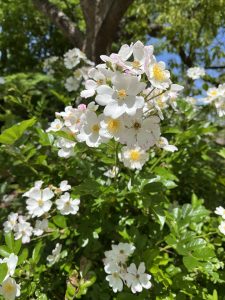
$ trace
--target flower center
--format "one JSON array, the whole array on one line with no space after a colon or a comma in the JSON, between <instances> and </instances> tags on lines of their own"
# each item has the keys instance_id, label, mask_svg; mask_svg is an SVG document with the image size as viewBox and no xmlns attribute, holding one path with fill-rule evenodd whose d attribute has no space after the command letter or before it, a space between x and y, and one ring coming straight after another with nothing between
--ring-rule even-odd
<instances>
[{"instance_id":1,"label":"flower center","mask_svg":"<svg viewBox=\"0 0 225 300\"><path fill-rule=\"evenodd\" d=\"M61 124L57 124L55 127L57 128L55 129L60 129L61 128Z\"/></svg>"},{"instance_id":2,"label":"flower center","mask_svg":"<svg viewBox=\"0 0 225 300\"><path fill-rule=\"evenodd\" d=\"M210 95L211 93L211 96L216 96L217 95L217 91L211 91Z\"/></svg>"},{"instance_id":3,"label":"flower center","mask_svg":"<svg viewBox=\"0 0 225 300\"><path fill-rule=\"evenodd\" d=\"M136 150L131 150L130 152L130 156L131 160L136 161L138 161L140 158L140 152Z\"/></svg>"},{"instance_id":4,"label":"flower center","mask_svg":"<svg viewBox=\"0 0 225 300\"><path fill-rule=\"evenodd\" d=\"M14 290L14 286L9 282L5 284L3 288L6 293L9 294L13 292Z\"/></svg>"},{"instance_id":5,"label":"flower center","mask_svg":"<svg viewBox=\"0 0 225 300\"><path fill-rule=\"evenodd\" d=\"M103 79L100 79L96 81L97 83L97 85L101 85L105 82L104 81Z\"/></svg>"},{"instance_id":6,"label":"flower center","mask_svg":"<svg viewBox=\"0 0 225 300\"><path fill-rule=\"evenodd\" d=\"M119 121L114 119L110 119L107 124L107 127L109 132L114 133L118 132L120 126L120 122Z\"/></svg>"},{"instance_id":7,"label":"flower center","mask_svg":"<svg viewBox=\"0 0 225 300\"><path fill-rule=\"evenodd\" d=\"M133 68L138 69L140 66L140 62L136 60L135 59L132 63Z\"/></svg>"},{"instance_id":8,"label":"flower center","mask_svg":"<svg viewBox=\"0 0 225 300\"><path fill-rule=\"evenodd\" d=\"M115 278L119 278L119 274L116 272L111 274L113 275L112 276Z\"/></svg>"},{"instance_id":9,"label":"flower center","mask_svg":"<svg viewBox=\"0 0 225 300\"><path fill-rule=\"evenodd\" d=\"M136 121L133 125L133 127L135 130L139 130L137 129L141 128L141 124L140 123Z\"/></svg>"},{"instance_id":10,"label":"flower center","mask_svg":"<svg viewBox=\"0 0 225 300\"><path fill-rule=\"evenodd\" d=\"M153 75L154 79L156 79L158 81L164 81L165 79L165 75L164 70L158 65L160 64L154 64L153 69Z\"/></svg>"},{"instance_id":11,"label":"flower center","mask_svg":"<svg viewBox=\"0 0 225 300\"><path fill-rule=\"evenodd\" d=\"M44 202L42 199L40 199L36 202L38 202L38 206L43 206Z\"/></svg>"},{"instance_id":12,"label":"flower center","mask_svg":"<svg viewBox=\"0 0 225 300\"><path fill-rule=\"evenodd\" d=\"M123 99L127 96L126 91L125 89L122 89L118 91L118 97L121 99Z\"/></svg>"},{"instance_id":13,"label":"flower center","mask_svg":"<svg viewBox=\"0 0 225 300\"><path fill-rule=\"evenodd\" d=\"M92 127L92 131L95 133L98 133L100 129L99 125L98 124L94 124Z\"/></svg>"}]
</instances>

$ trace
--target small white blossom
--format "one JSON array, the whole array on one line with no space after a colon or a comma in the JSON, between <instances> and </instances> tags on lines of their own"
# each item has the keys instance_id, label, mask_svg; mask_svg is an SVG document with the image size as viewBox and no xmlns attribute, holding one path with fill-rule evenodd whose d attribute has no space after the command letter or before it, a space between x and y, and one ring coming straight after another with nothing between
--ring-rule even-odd
<instances>
[{"instance_id":1,"label":"small white blossom","mask_svg":"<svg viewBox=\"0 0 225 300\"><path fill-rule=\"evenodd\" d=\"M33 232L33 229L30 223L25 221L24 218L20 218L19 221L19 222L15 227L15 238L16 240L22 238L22 242L23 244L28 243L30 242L30 238Z\"/></svg>"},{"instance_id":2,"label":"small white blossom","mask_svg":"<svg viewBox=\"0 0 225 300\"><path fill-rule=\"evenodd\" d=\"M41 235L46 231L48 230L48 220L46 219L42 220L43 221L39 220L36 220L35 226L33 230L33 234L36 236L40 236Z\"/></svg>"},{"instance_id":3,"label":"small white blossom","mask_svg":"<svg viewBox=\"0 0 225 300\"><path fill-rule=\"evenodd\" d=\"M173 145L169 145L168 140L166 138L162 137L160 137L160 138L156 144L156 146L163 149L167 151L173 152L178 150L178 148L177 147Z\"/></svg>"},{"instance_id":4,"label":"small white blossom","mask_svg":"<svg viewBox=\"0 0 225 300\"><path fill-rule=\"evenodd\" d=\"M223 219L225 219L225 209L221 206L217 207L216 206L215 214L222 216Z\"/></svg>"},{"instance_id":5,"label":"small white blossom","mask_svg":"<svg viewBox=\"0 0 225 300\"><path fill-rule=\"evenodd\" d=\"M8 216L8 220L3 223L4 231L5 232L7 233L14 230L17 223L18 217L18 213L15 213L11 212Z\"/></svg>"},{"instance_id":6,"label":"small white blossom","mask_svg":"<svg viewBox=\"0 0 225 300\"><path fill-rule=\"evenodd\" d=\"M69 193L67 191L65 194L61 195L59 199L56 200L57 209L59 210L62 215L67 215L71 214L75 215L78 211L79 209L80 199L73 199L71 198Z\"/></svg>"},{"instance_id":7,"label":"small white blossom","mask_svg":"<svg viewBox=\"0 0 225 300\"><path fill-rule=\"evenodd\" d=\"M68 89L66 90L70 92L74 91L77 91L80 85L80 80L76 79L78 78L74 76L71 76L67 78L65 84L65 88Z\"/></svg>"},{"instance_id":8,"label":"small white blossom","mask_svg":"<svg viewBox=\"0 0 225 300\"><path fill-rule=\"evenodd\" d=\"M60 183L59 189L62 193L63 192L67 191L71 189L71 185L69 185L67 180L62 181Z\"/></svg>"},{"instance_id":9,"label":"small white blossom","mask_svg":"<svg viewBox=\"0 0 225 300\"><path fill-rule=\"evenodd\" d=\"M64 54L64 64L67 69L71 69L75 67L79 64L81 60L86 60L86 55L77 48L75 48L70 50Z\"/></svg>"},{"instance_id":10,"label":"small white blossom","mask_svg":"<svg viewBox=\"0 0 225 300\"><path fill-rule=\"evenodd\" d=\"M55 247L55 249L53 249L52 254L52 255L47 256L47 260L50 265L52 265L57 262L60 258L60 254L62 247L62 245L58 243L57 243Z\"/></svg>"},{"instance_id":11,"label":"small white blossom","mask_svg":"<svg viewBox=\"0 0 225 300\"><path fill-rule=\"evenodd\" d=\"M29 190L22 195L24 197L29 197L30 193L35 189L40 189L42 186L44 182L41 180L37 180L39 181L35 181L34 186Z\"/></svg>"},{"instance_id":12,"label":"small white blossom","mask_svg":"<svg viewBox=\"0 0 225 300\"><path fill-rule=\"evenodd\" d=\"M115 166L113 166L112 169L110 169L105 172L104 173L105 176L111 178L115 178L119 171L119 168Z\"/></svg>"},{"instance_id":13,"label":"small white blossom","mask_svg":"<svg viewBox=\"0 0 225 300\"><path fill-rule=\"evenodd\" d=\"M7 279L3 281L1 286L0 289L0 293L5 299L6 300L14 300L15 298L20 296L20 285L18 284L16 284L16 282L13 278L9 277Z\"/></svg>"},{"instance_id":14,"label":"small white blossom","mask_svg":"<svg viewBox=\"0 0 225 300\"><path fill-rule=\"evenodd\" d=\"M74 142L65 138L60 137L60 138L57 139L55 144L60 150L58 152L58 156L60 157L67 158L71 157L74 153L74 147L76 144L76 142Z\"/></svg>"},{"instance_id":15,"label":"small white blossom","mask_svg":"<svg viewBox=\"0 0 225 300\"><path fill-rule=\"evenodd\" d=\"M169 87L171 83L170 76L170 72L164 68L166 67L164 62L157 62L156 59L152 59L148 65L147 65L145 70L149 80L151 83L153 87L163 90L165 90Z\"/></svg>"},{"instance_id":16,"label":"small white blossom","mask_svg":"<svg viewBox=\"0 0 225 300\"><path fill-rule=\"evenodd\" d=\"M48 132L52 131L56 132L62 129L63 125L64 125L62 121L58 119L55 119L50 125L50 127L45 131Z\"/></svg>"},{"instance_id":17,"label":"small white blossom","mask_svg":"<svg viewBox=\"0 0 225 300\"><path fill-rule=\"evenodd\" d=\"M130 287L133 293L140 292L144 289L148 289L151 288L152 285L150 281L151 277L151 275L145 273L145 266L144 262L141 262L138 268L138 270L135 264L133 262L127 269L127 273L125 277L126 282L128 287Z\"/></svg>"},{"instance_id":18,"label":"small white blossom","mask_svg":"<svg viewBox=\"0 0 225 300\"><path fill-rule=\"evenodd\" d=\"M149 157L149 154L145 152L146 151L142 149L138 146L136 146L132 148L127 147L123 147L121 150L121 154L119 156L120 160L124 163L125 166L131 169L142 169L142 168L146 161L148 161Z\"/></svg>"},{"instance_id":19,"label":"small white blossom","mask_svg":"<svg viewBox=\"0 0 225 300\"><path fill-rule=\"evenodd\" d=\"M111 274L106 276L106 280L109 282L109 286L112 287L114 293L122 291L123 287L123 279L122 281L120 272L121 268L115 263L112 262L108 264L104 268L107 274Z\"/></svg>"},{"instance_id":20,"label":"small white blossom","mask_svg":"<svg viewBox=\"0 0 225 300\"><path fill-rule=\"evenodd\" d=\"M54 197L54 193L48 188L43 189L43 190L37 188L30 192L29 197L26 201L27 207L27 209L32 217L39 217L43 215L45 213L49 211L52 205L52 202L49 200L52 199Z\"/></svg>"},{"instance_id":21,"label":"small white blossom","mask_svg":"<svg viewBox=\"0 0 225 300\"><path fill-rule=\"evenodd\" d=\"M201 77L205 76L205 72L204 68L200 67L191 67L193 68L189 68L187 71L187 76L192 79L195 80L200 78Z\"/></svg>"}]
</instances>

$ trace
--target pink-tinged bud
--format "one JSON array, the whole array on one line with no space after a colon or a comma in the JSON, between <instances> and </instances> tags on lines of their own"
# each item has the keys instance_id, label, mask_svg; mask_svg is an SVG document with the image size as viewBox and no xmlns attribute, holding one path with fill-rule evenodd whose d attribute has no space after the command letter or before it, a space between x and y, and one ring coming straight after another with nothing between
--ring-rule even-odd
<instances>
[{"instance_id":1,"label":"pink-tinged bud","mask_svg":"<svg viewBox=\"0 0 225 300\"><path fill-rule=\"evenodd\" d=\"M80 104L79 106L78 104L78 109L82 111L86 110L87 106L84 104Z\"/></svg>"}]
</instances>

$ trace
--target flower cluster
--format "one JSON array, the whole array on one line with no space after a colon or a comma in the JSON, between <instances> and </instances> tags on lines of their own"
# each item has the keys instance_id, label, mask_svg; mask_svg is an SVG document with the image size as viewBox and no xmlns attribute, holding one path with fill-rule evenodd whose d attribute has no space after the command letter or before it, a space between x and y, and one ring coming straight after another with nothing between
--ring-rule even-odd
<instances>
[{"instance_id":1,"label":"flower cluster","mask_svg":"<svg viewBox=\"0 0 225 300\"><path fill-rule=\"evenodd\" d=\"M9 256L3 259L0 259L0 264L4 264L4 262L7 266L8 271L1 285L0 289L0 293L5 299L10 300L14 300L15 298L20 296L20 284L17 284L15 280L12 278L15 272L18 260L18 256L13 253L12 252Z\"/></svg>"},{"instance_id":2,"label":"flower cluster","mask_svg":"<svg viewBox=\"0 0 225 300\"><path fill-rule=\"evenodd\" d=\"M195 80L200 78L204 76L205 76L205 69L201 67L191 67L193 68L189 68L187 71L187 76L192 79Z\"/></svg>"},{"instance_id":3,"label":"flower cluster","mask_svg":"<svg viewBox=\"0 0 225 300\"><path fill-rule=\"evenodd\" d=\"M132 255L135 249L134 244L124 243L120 243L117 245L112 245L112 249L105 252L105 257L103 261L104 263L104 269L107 274L106 280L107 280L115 293L123 290L123 286L125 285L129 287L133 293L140 292L144 289L142 288L149 289L151 286L150 278L151 280L151 275L145 273L145 265L142 261L137 269L136 264L132 263L127 267L127 261L130 255Z\"/></svg>"},{"instance_id":4,"label":"flower cluster","mask_svg":"<svg viewBox=\"0 0 225 300\"><path fill-rule=\"evenodd\" d=\"M220 216L222 217L223 221L222 220L218 228L221 233L225 235L225 209L221 206L220 206L216 208L215 213Z\"/></svg>"},{"instance_id":5,"label":"flower cluster","mask_svg":"<svg viewBox=\"0 0 225 300\"><path fill-rule=\"evenodd\" d=\"M26 204L26 208L28 212L27 216L18 215L18 213L13 213L11 212L8 216L8 220L3 223L4 231L7 233L13 231L15 234L15 240L22 238L22 243L29 243L32 235L39 236L48 230L48 222L47 218L51 215L49 212L53 204L52 198L57 197L55 203L59 212L63 215L68 215L70 214L75 215L79 209L80 199L72 199L69 192L68 192L71 188L67 181L62 181L58 187L51 186L42 189L43 181L36 181L34 186L22 196L27 197ZM45 217L40 220L36 220L34 228L28 220L36 217Z\"/></svg>"},{"instance_id":6,"label":"flower cluster","mask_svg":"<svg viewBox=\"0 0 225 300\"><path fill-rule=\"evenodd\" d=\"M164 118L163 112L170 104L174 109L176 106L176 100L178 93L183 87L172 83L170 77L170 73L165 67L164 62L158 62L153 54L153 47L144 45L139 41L131 45L123 45L117 54L114 53L109 56L101 56L103 63L90 70L88 74L89 78L85 83L85 89L81 93L81 97L94 99L97 106L92 102L87 106L82 103L77 109L70 106L65 108L65 112L56 113L56 119L46 131L64 131L72 137L67 139L63 137L58 138L55 145L60 149L58 153L60 157L68 158L73 154L73 150L76 142L84 142L90 147L98 147L112 139L123 145L119 155L120 160L129 168L134 169L141 169L144 164L149 158L148 150L153 147L157 147L162 148L168 151L176 151L177 147L168 147L169 143L166 139L161 137L160 120ZM71 62L69 66L73 66L71 55Z\"/></svg>"}]
</instances>

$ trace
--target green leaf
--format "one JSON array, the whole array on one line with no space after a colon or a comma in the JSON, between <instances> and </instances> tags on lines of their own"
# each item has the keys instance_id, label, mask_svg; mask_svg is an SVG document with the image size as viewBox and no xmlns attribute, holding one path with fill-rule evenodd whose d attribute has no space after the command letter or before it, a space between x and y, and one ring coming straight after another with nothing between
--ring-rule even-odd
<instances>
[{"instance_id":1,"label":"green leaf","mask_svg":"<svg viewBox=\"0 0 225 300\"><path fill-rule=\"evenodd\" d=\"M186 268L190 271L198 267L199 267L199 261L195 258L190 256L187 256L183 257L183 262Z\"/></svg>"},{"instance_id":2,"label":"green leaf","mask_svg":"<svg viewBox=\"0 0 225 300\"><path fill-rule=\"evenodd\" d=\"M165 188L161 182L154 182L146 184L143 188L143 192L146 193L153 193L160 192L165 190Z\"/></svg>"},{"instance_id":3,"label":"green leaf","mask_svg":"<svg viewBox=\"0 0 225 300\"><path fill-rule=\"evenodd\" d=\"M17 254L18 254L21 248L22 243L22 239L19 239L15 241L14 244L14 253Z\"/></svg>"},{"instance_id":4,"label":"green leaf","mask_svg":"<svg viewBox=\"0 0 225 300\"><path fill-rule=\"evenodd\" d=\"M62 215L57 215L53 217L53 221L57 226L61 228L65 228L67 227L66 218Z\"/></svg>"},{"instance_id":5,"label":"green leaf","mask_svg":"<svg viewBox=\"0 0 225 300\"><path fill-rule=\"evenodd\" d=\"M4 257L8 257L9 256L11 252L9 248L7 247L9 246L4 245L2 246L0 246L0 255Z\"/></svg>"},{"instance_id":6,"label":"green leaf","mask_svg":"<svg viewBox=\"0 0 225 300\"><path fill-rule=\"evenodd\" d=\"M38 242L34 249L32 253L32 258L33 262L37 264L40 259L40 253L42 246L42 242L40 242L42 241Z\"/></svg>"},{"instance_id":7,"label":"green leaf","mask_svg":"<svg viewBox=\"0 0 225 300\"><path fill-rule=\"evenodd\" d=\"M18 265L22 264L27 259L28 255L28 249L26 248L24 248L19 256L18 261Z\"/></svg>"},{"instance_id":8,"label":"green leaf","mask_svg":"<svg viewBox=\"0 0 225 300\"><path fill-rule=\"evenodd\" d=\"M0 143L5 144L11 145L17 141L23 134L26 130L28 128L32 126L36 123L36 118L31 118L33 119L26 120L14 125L11 127L5 130L0 136Z\"/></svg>"},{"instance_id":9,"label":"green leaf","mask_svg":"<svg viewBox=\"0 0 225 300\"><path fill-rule=\"evenodd\" d=\"M14 249L13 250L14 246L14 237L12 233L13 232L8 232L10 233L6 233L5 236L5 240L6 244L11 251L12 253Z\"/></svg>"},{"instance_id":10,"label":"green leaf","mask_svg":"<svg viewBox=\"0 0 225 300\"><path fill-rule=\"evenodd\" d=\"M0 263L0 284L3 282L7 274L8 270L7 264L6 263L2 263L1 265Z\"/></svg>"}]
</instances>

